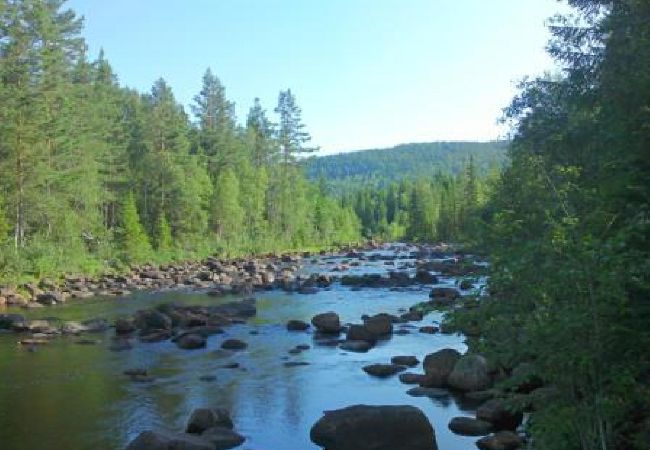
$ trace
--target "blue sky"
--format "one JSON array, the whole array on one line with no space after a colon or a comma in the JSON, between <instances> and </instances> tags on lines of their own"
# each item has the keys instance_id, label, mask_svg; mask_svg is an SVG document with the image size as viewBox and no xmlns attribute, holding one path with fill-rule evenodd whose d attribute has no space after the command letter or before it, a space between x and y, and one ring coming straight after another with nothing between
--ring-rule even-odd
<instances>
[{"instance_id":1,"label":"blue sky","mask_svg":"<svg viewBox=\"0 0 650 450\"><path fill-rule=\"evenodd\" d=\"M187 106L200 88L202 74L209 65L226 87L227 96L236 103L238 119L243 122L254 97L258 96L271 114L280 89L291 88L296 95L308 130L323 153L390 146L401 143L441 140L490 140L505 133L495 122L515 92L515 83L526 75L538 74L554 66L543 50L549 36L544 21L564 6L553 0L111 0L71 0L66 4L85 17L85 35L92 57L103 47L122 84L147 92L155 80L162 76L170 83L179 101Z\"/></svg>"}]
</instances>

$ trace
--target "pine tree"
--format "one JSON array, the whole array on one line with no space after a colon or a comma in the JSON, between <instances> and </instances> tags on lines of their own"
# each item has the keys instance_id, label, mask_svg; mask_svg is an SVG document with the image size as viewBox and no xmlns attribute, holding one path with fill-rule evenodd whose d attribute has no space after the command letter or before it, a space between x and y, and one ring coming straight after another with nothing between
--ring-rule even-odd
<instances>
[{"instance_id":1,"label":"pine tree","mask_svg":"<svg viewBox=\"0 0 650 450\"><path fill-rule=\"evenodd\" d=\"M231 244L237 244L241 241L244 224L244 211L240 204L240 187L236 174L230 169L225 169L217 181L217 185L212 207L213 209L213 224L217 235L224 241Z\"/></svg>"},{"instance_id":2,"label":"pine tree","mask_svg":"<svg viewBox=\"0 0 650 450\"><path fill-rule=\"evenodd\" d=\"M311 136L305 130L305 126L302 122L302 112L296 103L296 99L289 88L285 91L280 91L278 99L278 103L275 111L279 116L279 127L277 131L277 138L280 149L283 164L286 166L296 161L297 156L306 153L315 152L317 148L304 146L311 140Z\"/></svg>"},{"instance_id":3,"label":"pine tree","mask_svg":"<svg viewBox=\"0 0 650 450\"><path fill-rule=\"evenodd\" d=\"M236 166L240 159L235 142L236 131L234 104L227 100L224 87L218 77L213 74L209 67L203 77L203 84L200 93L194 97L194 103L191 108L198 122L198 142L203 153L207 156L211 178L216 179L224 168Z\"/></svg>"},{"instance_id":4,"label":"pine tree","mask_svg":"<svg viewBox=\"0 0 650 450\"><path fill-rule=\"evenodd\" d=\"M258 168L269 165L275 162L277 158L277 146L274 139L274 127L266 115L266 111L262 107L259 98L255 98L254 104L250 109L247 117L246 128L251 141L251 155L254 166Z\"/></svg>"},{"instance_id":5,"label":"pine tree","mask_svg":"<svg viewBox=\"0 0 650 450\"><path fill-rule=\"evenodd\" d=\"M170 251L173 245L172 237L171 228L167 220L164 215L160 215L157 224L155 236L155 242L156 250L159 252L165 253Z\"/></svg>"}]
</instances>

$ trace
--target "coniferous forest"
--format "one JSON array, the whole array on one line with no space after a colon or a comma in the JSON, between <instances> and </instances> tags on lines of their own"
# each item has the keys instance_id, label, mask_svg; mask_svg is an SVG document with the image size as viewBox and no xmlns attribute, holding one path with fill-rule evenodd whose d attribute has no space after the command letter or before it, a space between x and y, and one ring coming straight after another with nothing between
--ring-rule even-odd
<instances>
[{"instance_id":1,"label":"coniferous forest","mask_svg":"<svg viewBox=\"0 0 650 450\"><path fill-rule=\"evenodd\" d=\"M15 357L15 342L0 341L0 358L16 391L0 388L0 401L16 405L22 376L42 367L31 364L54 335L79 335L100 323L99 332L112 333L110 351L138 353L138 346L166 341L151 352L182 349L201 352L223 334L230 337L209 355L224 362L216 368L190 357L168 362L156 376L179 378L155 391L110 389L125 404L141 395L160 395L155 412L97 419L113 423L137 422L127 433L105 432L97 442L135 449L173 447L137 447L153 423L179 423L178 391L165 391L179 381L195 387L199 374L183 375L182 369L221 371L201 375L200 382L226 382L227 399L219 389L199 390L206 399L230 402L256 447L261 430L277 442L289 436L306 447L312 442L332 450L364 447L371 439L337 441L340 431L368 412L334 408L350 398L381 404L375 385L370 391L347 373L359 361L350 357L401 338L412 355L392 356L362 368L368 375L387 378L422 363L423 374L406 372L395 378L405 384L419 384L408 395L433 398L426 416L405 399L405 410L371 413L359 429L391 448L423 449L452 448L563 450L646 450L650 441L650 39L650 3L646 0L566 0L573 12L548 19L548 51L560 70L522 81L500 120L509 130L508 139L490 142L438 142L320 157L303 120L299 100L291 89L280 89L276 105L264 105L255 97L245 118L238 117L219 77L208 68L188 109L176 100L171 86L160 77L146 93L123 86L104 52L91 58L82 34L82 20L60 0L0 0L0 298L18 297L37 312L0 314L0 328L34 335L19 343L35 354L33 359ZM89 296L129 288L195 287L188 300L167 292L131 298L149 308L92 306L113 316L79 323L37 317L39 296L56 305L65 300L41 289L71 292L81 286ZM196 448L234 448L245 440L235 432L228 411L206 410L218 439L235 437L235 445ZM116 369L137 383L157 382L149 368ZM105 406L111 372L108 380L87 389L88 397ZM159 439L202 439L193 424L194 414L185 432ZM43 422L75 414L49 414L49 406L30 408ZM60 449L89 443L85 429ZM313 370L310 376L291 378L282 370ZM395 445L383 435L401 424ZM249 346L266 350L236 359ZM269 295L256 307L255 289ZM248 362L254 375L240 384ZM328 426L340 413L345 427ZM411 301L424 289L430 292L418 304ZM459 440L457 434L483 437L478 441ZM381 296L357 291L371 288L383 289ZM267 427L268 417L289 423ZM231 379L222 369L242 369ZM283 345L281 363L272 351ZM0 415L0 426L15 418ZM343 321L330 309L341 307ZM117 355L105 366L115 369ZM473 407L478 419L465 416ZM325 409L328 413L307 431ZM403 444L405 436L420 444ZM67 398L56 403L71 408Z\"/></svg>"},{"instance_id":2,"label":"coniferous forest","mask_svg":"<svg viewBox=\"0 0 650 450\"><path fill-rule=\"evenodd\" d=\"M208 69L203 76L203 83L188 112L176 101L171 86L162 78L154 82L150 92L138 92L121 86L104 54L90 61L82 35L82 21L60 1L2 1L0 9L0 278L16 278L23 274L42 276L66 272L92 272L131 263L198 257L217 251L234 254L323 246L359 240L358 222L354 213L305 179L296 163L299 156L314 150L308 146L310 137L302 121L300 107L290 89L280 91L277 105L269 113L256 98L243 124L238 122L220 79Z\"/></svg>"}]
</instances>

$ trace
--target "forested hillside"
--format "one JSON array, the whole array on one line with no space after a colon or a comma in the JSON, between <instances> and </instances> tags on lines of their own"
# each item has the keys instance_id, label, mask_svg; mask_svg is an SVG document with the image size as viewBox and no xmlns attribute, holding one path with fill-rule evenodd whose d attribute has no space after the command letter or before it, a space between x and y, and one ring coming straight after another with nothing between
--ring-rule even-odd
<instances>
[{"instance_id":1,"label":"forested hillside","mask_svg":"<svg viewBox=\"0 0 650 450\"><path fill-rule=\"evenodd\" d=\"M176 101L171 86L162 78L154 82L150 92L138 92L121 86L105 55L90 60L81 34L83 22L60 1L0 1L0 278L16 279L24 274L38 277L68 271L92 272L131 263L193 257L213 252L254 252L324 245L358 239L358 224L355 215L306 180L296 162L297 156L311 150L296 98L290 90L280 91L273 119L256 99L244 124L239 124L219 78L208 69L203 76L203 84L188 112Z\"/></svg>"},{"instance_id":2,"label":"forested hillside","mask_svg":"<svg viewBox=\"0 0 650 450\"><path fill-rule=\"evenodd\" d=\"M463 171L471 155L478 174L485 174L492 168L502 166L506 158L507 141L495 141L482 143L478 142L440 142L403 144L392 148L365 150L326 156L309 158L304 162L308 176L312 179L325 178L340 190L363 185L383 185L391 181L400 181L404 179L431 178L440 173L457 175Z\"/></svg>"}]
</instances>

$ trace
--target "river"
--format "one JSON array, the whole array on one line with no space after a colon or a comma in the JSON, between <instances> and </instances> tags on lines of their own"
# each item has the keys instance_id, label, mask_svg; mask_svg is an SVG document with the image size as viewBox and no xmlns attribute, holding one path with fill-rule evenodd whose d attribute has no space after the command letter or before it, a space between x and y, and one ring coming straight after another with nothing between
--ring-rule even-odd
<instances>
[{"instance_id":1,"label":"river","mask_svg":"<svg viewBox=\"0 0 650 450\"><path fill-rule=\"evenodd\" d=\"M236 430L247 438L241 449L259 450L318 449L309 439L309 430L325 411L355 404L409 404L420 408L433 424L440 450L474 450L476 438L457 436L447 429L450 418L461 415L472 416L473 410L454 397L435 399L408 396L406 392L411 386L402 384L396 376L385 379L372 378L361 370L366 364L388 362L394 355L416 355L421 361L426 354L445 348L466 351L462 335L420 334L416 327L438 323L442 315L431 312L423 321L405 325L411 332L381 342L367 353L345 352L335 347L314 345L312 332L287 332L285 324L290 319L310 320L317 313L336 310L343 323L360 321L361 315L385 312L396 314L414 304L427 299L431 285L418 285L397 290L372 288L357 290L336 283L311 295L292 294L277 290L256 293L258 314L247 323L225 328L225 334L211 336L205 349L183 351L170 341L149 344L141 343L127 351L109 351L113 331L86 337L98 340L97 345L79 345L79 337L60 337L33 352L17 344L18 336L12 333L0 334L0 448L7 450L63 449L70 450L120 449L143 430L160 427L182 430L192 410L204 406L224 407L231 411ZM213 298L200 291L168 291L155 293L139 292L123 298L94 298L69 302L60 306L17 312L33 318L55 317L61 320L79 320L101 317L109 320L170 301L185 304L210 304L232 301L234 297ZM344 258L320 257L301 268L304 273L326 273ZM384 273L395 268L382 261L362 261L360 267L352 267L348 273ZM156 380L151 383L134 383L121 373L131 367L146 367ZM247 350L230 354L219 350L221 342L232 337L248 342ZM299 344L309 344L312 348L295 356L286 353ZM304 361L310 365L285 367L287 360ZM395 264L414 262L403 253ZM238 361L240 368L226 369L221 366ZM454 278L441 278L441 285L454 284Z\"/></svg>"}]
</instances>

